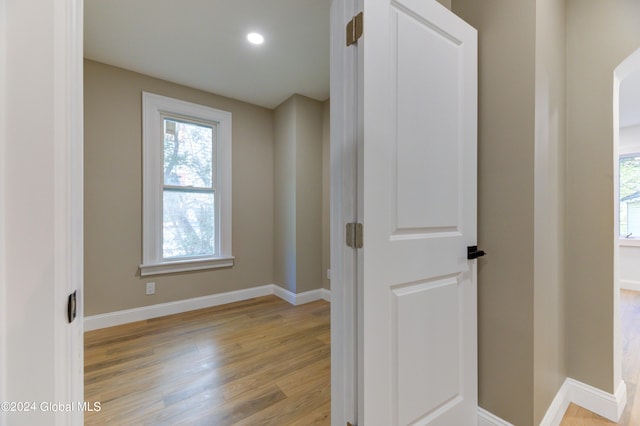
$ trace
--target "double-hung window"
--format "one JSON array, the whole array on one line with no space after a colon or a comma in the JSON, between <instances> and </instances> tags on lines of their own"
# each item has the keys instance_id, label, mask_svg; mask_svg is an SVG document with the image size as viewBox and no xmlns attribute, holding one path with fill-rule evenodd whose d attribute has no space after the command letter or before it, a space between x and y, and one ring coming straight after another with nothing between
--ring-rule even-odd
<instances>
[{"instance_id":1,"label":"double-hung window","mask_svg":"<svg viewBox=\"0 0 640 426\"><path fill-rule=\"evenodd\" d=\"M140 268L142 276L193 270L233 266L233 258L231 251L231 113L150 93L143 93L143 260Z\"/></svg>"}]
</instances>

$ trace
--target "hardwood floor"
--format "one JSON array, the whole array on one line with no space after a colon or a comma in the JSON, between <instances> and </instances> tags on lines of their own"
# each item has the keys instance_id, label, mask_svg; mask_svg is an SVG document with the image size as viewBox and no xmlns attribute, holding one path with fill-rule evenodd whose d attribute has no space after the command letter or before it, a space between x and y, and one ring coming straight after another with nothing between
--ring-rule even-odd
<instances>
[{"instance_id":1,"label":"hardwood floor","mask_svg":"<svg viewBox=\"0 0 640 426\"><path fill-rule=\"evenodd\" d=\"M638 386L640 379L640 292L622 290L620 300L620 310L621 316L623 353L622 358L622 375L627 387L627 403L619 423L612 422L573 404L569 407L562 421L561 426L620 425L640 425L640 393Z\"/></svg>"},{"instance_id":2,"label":"hardwood floor","mask_svg":"<svg viewBox=\"0 0 640 426\"><path fill-rule=\"evenodd\" d=\"M90 425L188 425L330 425L330 354L329 303L320 301L294 307L273 295L244 301L85 333L85 401L101 403L101 411L85 412L85 424ZM640 379L640 293L623 290L620 303L623 332L623 378L627 385L627 404L619 425L640 425L640 393L636 390ZM565 414L561 426L616 425L614 423L572 404Z\"/></svg>"},{"instance_id":3,"label":"hardwood floor","mask_svg":"<svg viewBox=\"0 0 640 426\"><path fill-rule=\"evenodd\" d=\"M134 424L163 425L193 424L204 425L330 425L330 356L329 303L319 301L295 307L273 295L244 301L85 333L85 401L101 403L101 411L85 412L85 425L130 425Z\"/></svg>"}]
</instances>

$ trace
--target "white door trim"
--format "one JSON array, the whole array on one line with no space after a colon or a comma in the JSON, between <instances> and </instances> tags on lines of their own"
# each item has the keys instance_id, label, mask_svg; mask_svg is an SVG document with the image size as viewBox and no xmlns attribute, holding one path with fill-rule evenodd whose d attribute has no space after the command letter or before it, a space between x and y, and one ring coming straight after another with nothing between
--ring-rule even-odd
<instances>
[{"instance_id":1,"label":"white door trim","mask_svg":"<svg viewBox=\"0 0 640 426\"><path fill-rule=\"evenodd\" d=\"M343 425L349 422L357 424L356 363L356 332L355 283L356 263L355 250L345 247L345 223L356 221L357 216L356 195L355 92L355 77L356 63L355 46L346 49L345 40L345 25L355 13L356 4L355 0L333 0L330 13L331 29L330 119L331 123L330 149L331 165L331 232L331 280L332 294L331 317L331 416L333 425Z\"/></svg>"},{"instance_id":2,"label":"white door trim","mask_svg":"<svg viewBox=\"0 0 640 426\"><path fill-rule=\"evenodd\" d=\"M54 124L56 128L55 166L60 172L55 177L56 203L55 208L56 248L55 263L56 267L55 284L56 300L66 303L68 295L76 290L77 304L76 320L70 325L65 325L67 338L59 342L57 347L56 392L61 396L60 400L81 404L84 400L84 329L83 325L84 307L84 176L84 167L83 60L83 0L68 0L55 3L55 81L55 105ZM83 411L70 413L67 422L78 426L84 423Z\"/></svg>"},{"instance_id":3,"label":"white door trim","mask_svg":"<svg viewBox=\"0 0 640 426\"><path fill-rule=\"evenodd\" d=\"M7 325L5 319L6 287L5 262L5 206L6 204L4 191L5 183L5 175L3 171L6 170L5 163L6 157L4 151L6 136L5 134L6 96L5 78L0 78L0 377L7 377L5 361L7 359L8 351L6 343L7 329ZM6 67L6 1L0 0L0 74L4 74ZM0 401L6 401L6 384L5 380L0 380ZM0 409L0 424L6 424L6 414Z\"/></svg>"},{"instance_id":4,"label":"white door trim","mask_svg":"<svg viewBox=\"0 0 640 426\"><path fill-rule=\"evenodd\" d=\"M2 0L0 4L2 20L0 39L0 116L2 161L6 162L0 170L1 201L2 239L0 267L0 294L4 305L2 310L0 351L2 382L2 400L76 404L83 402L83 332L82 323L83 251L83 63L83 0L62 0L54 2L35 0L9 2ZM84 416L79 410L48 412L40 410L21 420L10 413L1 422L82 425ZM47 196L40 200L37 195L24 195L19 186L11 184L16 172L30 174L28 182L45 181ZM76 320L70 325L66 317L67 295L77 290L78 310ZM25 240L34 246L32 256L23 254ZM33 135L24 135L25 123L33 123ZM37 380L25 380L24 374L32 374L45 373ZM22 351L36 347L30 358L21 358ZM41 334L51 336L34 347ZM46 225L46 235L37 234ZM34 157L34 165L25 162ZM37 223L47 214L47 221Z\"/></svg>"}]
</instances>

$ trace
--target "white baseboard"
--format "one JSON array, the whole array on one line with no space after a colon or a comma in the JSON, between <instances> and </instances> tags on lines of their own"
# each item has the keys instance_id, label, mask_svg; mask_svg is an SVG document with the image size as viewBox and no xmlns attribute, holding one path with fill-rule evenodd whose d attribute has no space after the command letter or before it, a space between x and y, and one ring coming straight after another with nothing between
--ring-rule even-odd
<instances>
[{"instance_id":1,"label":"white baseboard","mask_svg":"<svg viewBox=\"0 0 640 426\"><path fill-rule=\"evenodd\" d=\"M539 426L559 426L570 403L573 403L610 420L614 422L618 422L623 412L626 401L626 387L624 382L620 383L617 388L615 394L608 393L573 379L567 378L553 400ZM513 425L478 406L478 426L513 426Z\"/></svg>"},{"instance_id":2,"label":"white baseboard","mask_svg":"<svg viewBox=\"0 0 640 426\"><path fill-rule=\"evenodd\" d=\"M291 293L274 284L269 284L263 286L200 297L130 309L84 317L84 330L89 331L169 315L230 303L268 295L274 295L294 305L298 305L318 300L325 300L330 302L330 290L320 289L298 294Z\"/></svg>"},{"instance_id":3,"label":"white baseboard","mask_svg":"<svg viewBox=\"0 0 640 426\"><path fill-rule=\"evenodd\" d=\"M513 426L512 424L502 419L482 408L478 406L478 426Z\"/></svg>"},{"instance_id":4,"label":"white baseboard","mask_svg":"<svg viewBox=\"0 0 640 426\"><path fill-rule=\"evenodd\" d=\"M620 288L623 289L636 291L640 291L640 281L626 280L620 280Z\"/></svg>"},{"instance_id":5,"label":"white baseboard","mask_svg":"<svg viewBox=\"0 0 640 426\"><path fill-rule=\"evenodd\" d=\"M330 302L330 291L323 288L296 294L288 290L276 285L273 285L274 289L274 294L277 296L293 305L299 305L307 303L318 300L325 300Z\"/></svg>"},{"instance_id":6,"label":"white baseboard","mask_svg":"<svg viewBox=\"0 0 640 426\"><path fill-rule=\"evenodd\" d=\"M619 384L614 394L608 393L573 379L567 378L556 395L540 424L542 426L556 426L560 424L565 413L570 403L573 403L610 420L614 422L618 422L626 404L626 387L624 381Z\"/></svg>"}]
</instances>

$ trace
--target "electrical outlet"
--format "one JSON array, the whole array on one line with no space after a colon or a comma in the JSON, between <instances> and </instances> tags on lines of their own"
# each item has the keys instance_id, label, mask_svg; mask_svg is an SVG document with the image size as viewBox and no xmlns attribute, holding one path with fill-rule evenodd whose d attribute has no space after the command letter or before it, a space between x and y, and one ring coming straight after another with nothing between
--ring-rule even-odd
<instances>
[{"instance_id":1,"label":"electrical outlet","mask_svg":"<svg viewBox=\"0 0 640 426\"><path fill-rule=\"evenodd\" d=\"M146 295L151 295L155 294L155 282L150 282L146 283Z\"/></svg>"}]
</instances>

